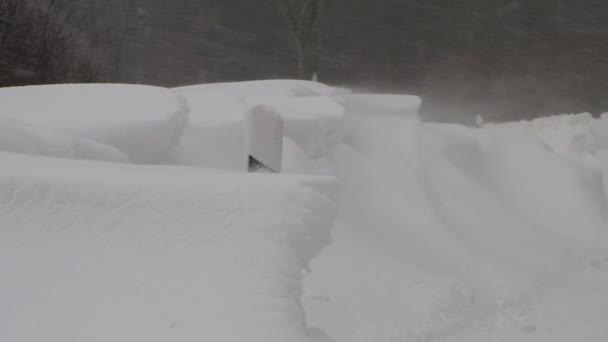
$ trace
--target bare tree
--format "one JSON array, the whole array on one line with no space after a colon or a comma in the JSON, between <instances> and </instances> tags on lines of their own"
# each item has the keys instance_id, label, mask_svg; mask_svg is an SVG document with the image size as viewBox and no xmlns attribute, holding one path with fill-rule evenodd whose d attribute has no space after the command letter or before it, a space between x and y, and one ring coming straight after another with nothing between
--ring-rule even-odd
<instances>
[{"instance_id":1,"label":"bare tree","mask_svg":"<svg viewBox=\"0 0 608 342\"><path fill-rule=\"evenodd\" d=\"M131 27L132 23L131 21L134 8L133 0L120 0L121 24L121 29L116 55L116 75L118 76L122 75L123 71L124 58L128 42L128 37Z\"/></svg>"},{"instance_id":2,"label":"bare tree","mask_svg":"<svg viewBox=\"0 0 608 342\"><path fill-rule=\"evenodd\" d=\"M95 74L85 54L80 49L80 41L82 29L86 23L87 18L83 16L77 0L54 0L36 1L14 0L0 0L0 86L18 85L40 83L54 83L78 81L82 82L93 81Z\"/></svg>"},{"instance_id":3,"label":"bare tree","mask_svg":"<svg viewBox=\"0 0 608 342\"><path fill-rule=\"evenodd\" d=\"M279 0L282 12L286 18L294 38L298 56L298 68L300 76L304 79L315 79L318 69L318 52L321 34L320 25L323 14L327 11L329 4L329 0Z\"/></svg>"}]
</instances>

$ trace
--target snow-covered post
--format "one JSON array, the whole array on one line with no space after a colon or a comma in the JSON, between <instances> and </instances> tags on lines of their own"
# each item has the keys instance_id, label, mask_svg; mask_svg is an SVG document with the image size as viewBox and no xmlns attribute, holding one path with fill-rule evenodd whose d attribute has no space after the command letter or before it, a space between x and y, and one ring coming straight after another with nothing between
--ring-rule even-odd
<instances>
[{"instance_id":1,"label":"snow-covered post","mask_svg":"<svg viewBox=\"0 0 608 342\"><path fill-rule=\"evenodd\" d=\"M245 147L247 168L249 172L271 172L278 173L281 171L283 140L283 122L280 115L274 108L263 105L258 105L247 111L245 115Z\"/></svg>"}]
</instances>

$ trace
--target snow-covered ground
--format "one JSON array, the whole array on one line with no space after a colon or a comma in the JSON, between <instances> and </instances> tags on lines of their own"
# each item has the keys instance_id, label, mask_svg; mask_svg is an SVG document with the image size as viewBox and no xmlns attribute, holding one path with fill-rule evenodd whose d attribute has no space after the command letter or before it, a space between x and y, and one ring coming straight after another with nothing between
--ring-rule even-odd
<instances>
[{"instance_id":1,"label":"snow-covered ground","mask_svg":"<svg viewBox=\"0 0 608 342\"><path fill-rule=\"evenodd\" d=\"M302 81L261 81L257 82L230 83L183 87L173 90L188 100L191 111L189 124L183 136L181 145L176 149L174 160L176 164L243 170L243 157L244 151L243 130L242 123L244 114L247 109L257 105L269 105L281 113L285 127L284 134L290 144L294 143L312 160L321 164L332 149L342 141L345 109L331 97L346 94L344 90L335 89L318 83Z\"/></svg>"},{"instance_id":2,"label":"snow-covered ground","mask_svg":"<svg viewBox=\"0 0 608 342\"><path fill-rule=\"evenodd\" d=\"M333 160L338 177L343 183L341 214L334 235L334 243L313 262L311 275L306 280L305 304L310 322L324 329L338 341L599 341L607 338L608 330L602 322L608 311L608 274L607 270L608 210L605 190L602 186L602 168L597 160L598 152L591 143L581 159L562 146L578 145L583 133L588 141L596 140L592 128L597 122L590 120L584 128L572 129L576 118L568 116L545 119L546 123L493 125L478 129L450 125L422 124L414 117L391 117L368 113L349 116L347 143L335 152ZM554 126L563 126L561 140L554 143Z\"/></svg>"},{"instance_id":3,"label":"snow-covered ground","mask_svg":"<svg viewBox=\"0 0 608 342\"><path fill-rule=\"evenodd\" d=\"M587 115L570 115L476 128L420 122L416 113L421 100L405 95L357 94L312 82L278 80L193 86L174 89L117 85L75 85L0 89L0 337L1 341L189 341L194 340L237 341L394 342L581 341L608 341L608 146L608 117L596 120ZM253 175L244 173L243 113L258 103L274 107L285 118L284 175Z\"/></svg>"},{"instance_id":4,"label":"snow-covered ground","mask_svg":"<svg viewBox=\"0 0 608 342\"><path fill-rule=\"evenodd\" d=\"M132 161L138 163L166 163L173 150L178 144L187 121L188 105L182 97L167 89L156 87L133 85L54 85L50 86L16 87L0 89L0 119L12 119L17 122L75 143L81 141L94 142L108 146L123 153ZM107 148L101 156L93 153L86 154L91 159L106 159ZM65 142L62 147L65 152L75 149ZM20 143L17 141L9 141L8 145ZM46 148L42 145L43 156ZM58 156L63 157L65 153L61 152ZM30 151L36 155L40 151Z\"/></svg>"},{"instance_id":5,"label":"snow-covered ground","mask_svg":"<svg viewBox=\"0 0 608 342\"><path fill-rule=\"evenodd\" d=\"M335 209L333 180L319 177L251 175L159 166L140 166L55 159L0 153L0 275L0 339L4 341L244 341L304 341L309 333L300 302L302 270L327 242Z\"/></svg>"}]
</instances>

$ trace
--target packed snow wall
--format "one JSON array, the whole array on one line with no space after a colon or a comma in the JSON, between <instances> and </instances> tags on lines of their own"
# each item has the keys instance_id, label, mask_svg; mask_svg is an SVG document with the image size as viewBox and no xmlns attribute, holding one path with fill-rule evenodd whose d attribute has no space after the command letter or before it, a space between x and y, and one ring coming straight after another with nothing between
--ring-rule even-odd
<instances>
[{"instance_id":1,"label":"packed snow wall","mask_svg":"<svg viewBox=\"0 0 608 342\"><path fill-rule=\"evenodd\" d=\"M578 335L589 340L608 333L597 325L597 313L608 300L608 295L595 293L607 277L599 269L606 269L605 257L608 253L608 209L603 142L606 138L605 119L594 119L589 115L569 115L473 128L455 125L420 122L415 112L403 110L397 113L369 100L364 105L345 99L347 132L343 144L332 154L333 171L341 181L342 197L338 226L334 233L334 243L313 263L311 276L307 277L305 303L311 322L321 327L338 341L408 340L441 341L484 341L499 336L508 341L541 340L559 337L553 327L560 321L569 320L562 330L564 336ZM552 315L557 309L562 316Z\"/></svg>"},{"instance_id":2,"label":"packed snow wall","mask_svg":"<svg viewBox=\"0 0 608 342\"><path fill-rule=\"evenodd\" d=\"M169 167L153 167L66 160L0 153L0 269L3 281L0 287L0 339L14 341L118 340L141 341L186 341L194 339L221 341L306 341L310 334L300 302L302 273L311 259L327 244L335 210L335 189L331 178L248 175Z\"/></svg>"}]
</instances>

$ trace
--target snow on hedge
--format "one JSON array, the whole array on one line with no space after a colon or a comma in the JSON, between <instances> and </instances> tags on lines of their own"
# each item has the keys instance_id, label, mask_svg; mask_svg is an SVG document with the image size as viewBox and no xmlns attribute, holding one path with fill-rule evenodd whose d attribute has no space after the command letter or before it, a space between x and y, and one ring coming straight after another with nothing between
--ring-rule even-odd
<instances>
[{"instance_id":1,"label":"snow on hedge","mask_svg":"<svg viewBox=\"0 0 608 342\"><path fill-rule=\"evenodd\" d=\"M266 97L270 96L281 97L297 97L302 96L306 97L315 96L331 96L343 94L347 94L348 90L336 88L317 82L301 80L260 80L258 81L232 82L196 85L174 88L177 92L186 96L189 94L214 93L228 94L242 98L255 97Z\"/></svg>"},{"instance_id":2,"label":"snow on hedge","mask_svg":"<svg viewBox=\"0 0 608 342\"><path fill-rule=\"evenodd\" d=\"M387 115L410 116L416 116L419 110L422 101L420 97L411 95L381 94L346 94L340 97L340 101L349 113L357 113L372 114Z\"/></svg>"},{"instance_id":3,"label":"snow on hedge","mask_svg":"<svg viewBox=\"0 0 608 342\"><path fill-rule=\"evenodd\" d=\"M50 129L41 128L33 125L25 124L13 119L0 117L0 151L26 154L75 159L82 159L129 163L129 158L124 154L111 146L98 143L93 141L70 136L66 134L61 134Z\"/></svg>"},{"instance_id":4,"label":"snow on hedge","mask_svg":"<svg viewBox=\"0 0 608 342\"><path fill-rule=\"evenodd\" d=\"M76 161L0 153L0 275L0 341L192 341L308 341L308 335L320 333L315 329L308 329L300 302L302 272L310 260L327 244L335 210L335 189L331 178L318 177L233 174L199 169Z\"/></svg>"},{"instance_id":5,"label":"snow on hedge","mask_svg":"<svg viewBox=\"0 0 608 342\"><path fill-rule=\"evenodd\" d=\"M188 109L184 100L167 89L155 87L135 85L95 84L91 85L77 84L4 88L0 89L0 116L13 119L29 125L52 130L58 134L65 134L111 146L128 156L134 163L157 163L166 161L172 149L177 145L187 118Z\"/></svg>"}]
</instances>

